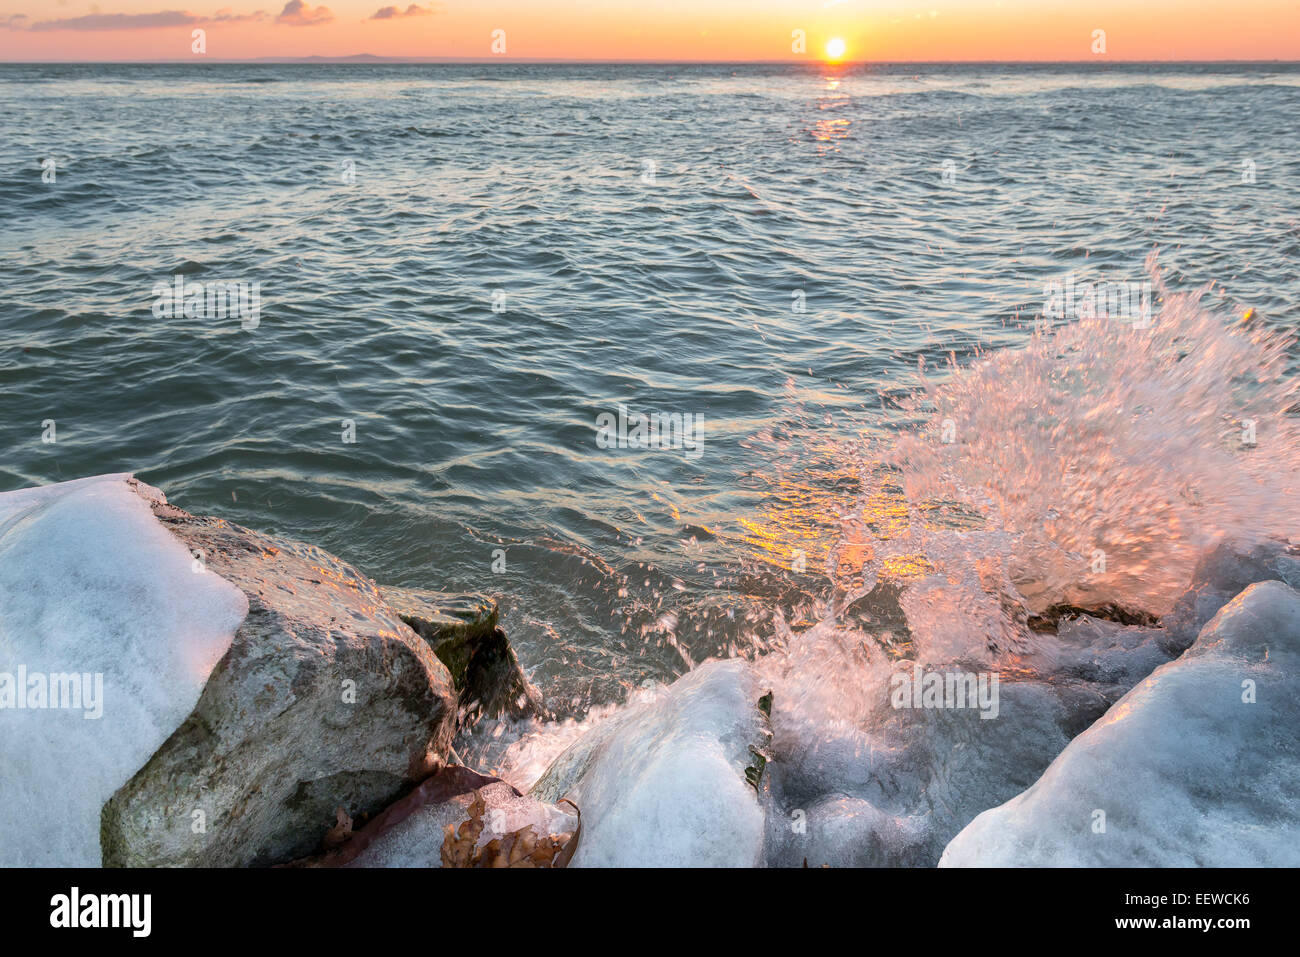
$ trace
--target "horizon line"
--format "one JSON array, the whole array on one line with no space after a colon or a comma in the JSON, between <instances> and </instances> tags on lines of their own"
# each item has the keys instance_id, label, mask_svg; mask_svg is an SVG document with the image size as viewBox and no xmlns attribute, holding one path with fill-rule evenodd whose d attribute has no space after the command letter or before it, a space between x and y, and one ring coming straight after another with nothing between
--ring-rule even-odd
<instances>
[{"instance_id":1,"label":"horizon line","mask_svg":"<svg viewBox=\"0 0 1300 957\"><path fill-rule=\"evenodd\" d=\"M65 59L0 60L0 66L19 65L94 65L267 64L289 65L315 62L356 63L479 65L500 64L563 65L800 65L825 69L869 65L1044 65L1171 64L1194 65L1239 64L1275 64L1300 65L1300 59L1264 58L1185 59L1119 58L1053 59L845 60L832 62L814 59L678 59L652 58L537 58L492 56L486 57L403 57L361 53L342 55L270 56L239 58L192 57L165 59Z\"/></svg>"}]
</instances>

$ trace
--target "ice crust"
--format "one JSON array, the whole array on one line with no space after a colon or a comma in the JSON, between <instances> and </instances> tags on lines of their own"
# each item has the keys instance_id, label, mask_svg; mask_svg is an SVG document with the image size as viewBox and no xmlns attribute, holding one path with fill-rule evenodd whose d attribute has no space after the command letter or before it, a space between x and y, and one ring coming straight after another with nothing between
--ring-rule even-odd
<instances>
[{"instance_id":1,"label":"ice crust","mask_svg":"<svg viewBox=\"0 0 1300 957\"><path fill-rule=\"evenodd\" d=\"M1278 581L1253 584L1219 611L1183 656L1160 667L1115 704L1103 718L1072 741L1031 788L1006 803L979 815L947 845L940 866L1300 866L1300 738L1300 593Z\"/></svg>"},{"instance_id":2,"label":"ice crust","mask_svg":"<svg viewBox=\"0 0 1300 957\"><path fill-rule=\"evenodd\" d=\"M765 814L757 791L745 780L745 769L756 762L751 747L762 751L768 739L767 723L757 704L762 693L746 661L709 661L675 682L653 701L639 704L601 723L565 752L536 784L530 795L548 804L567 796L582 809L582 834L571 867L640 866L752 867L762 864Z\"/></svg>"},{"instance_id":3,"label":"ice crust","mask_svg":"<svg viewBox=\"0 0 1300 957\"><path fill-rule=\"evenodd\" d=\"M101 861L99 838L101 808L114 791L132 777L192 710L212 669L226 651L248 605L243 593L214 574L196 572L189 552L155 520L147 503L127 484L128 475L108 475L0 494L0 673L15 674L21 664L31 673L103 674L103 715L89 720L82 710L0 708L0 866L98 866Z\"/></svg>"},{"instance_id":4,"label":"ice crust","mask_svg":"<svg viewBox=\"0 0 1300 957\"><path fill-rule=\"evenodd\" d=\"M997 720L984 720L975 710L896 710L889 705L889 679L914 663L886 661L859 636L830 620L786 639L781 655L706 662L670 685L641 689L628 704L553 729L537 749L515 749L521 789L549 762L527 799L506 802L510 828L532 822L537 808L567 797L583 810L581 839L571 866L933 865L957 866L1300 865L1300 592L1277 580L1253 584L1228 601L1252 576L1270 574L1293 584L1297 558L1276 545L1245 550L1225 545L1204 554L1193 583L1160 628L1127 626L1087 616L1061 620L1058 633L1018 645L1014 668L982 647L954 644L948 631L927 627L929 604L917 598L908 608L918 666L1004 671ZM249 609L243 592L194 561L121 474L0 494L0 680L17 672L103 674L104 717L88 721L80 710L0 710L0 865L99 865L100 809L185 719ZM414 817L367 852L369 866L426 865L437 857L448 807ZM771 720L758 707L759 697L774 692ZM767 759L757 790L745 777Z\"/></svg>"}]
</instances>

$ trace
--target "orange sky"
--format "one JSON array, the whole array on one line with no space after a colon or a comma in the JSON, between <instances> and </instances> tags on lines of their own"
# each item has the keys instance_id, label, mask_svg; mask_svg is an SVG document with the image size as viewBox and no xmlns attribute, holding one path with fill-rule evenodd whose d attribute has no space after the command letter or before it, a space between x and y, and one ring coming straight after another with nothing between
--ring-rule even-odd
<instances>
[{"instance_id":1,"label":"orange sky","mask_svg":"<svg viewBox=\"0 0 1300 957\"><path fill-rule=\"evenodd\" d=\"M200 58L191 51L193 29L206 30L206 59L370 53L387 56L492 58L492 31L504 29L507 58L716 60L821 59L828 38L843 37L851 60L1300 59L1300 0L1125 0L957 0L949 3L902 0L445 0L420 0L409 16L410 0L103 0L0 0L0 60L162 60ZM792 31L806 31L807 53L792 52ZM1105 54L1092 52L1094 30L1105 30ZM388 16L374 17L392 2Z\"/></svg>"}]
</instances>

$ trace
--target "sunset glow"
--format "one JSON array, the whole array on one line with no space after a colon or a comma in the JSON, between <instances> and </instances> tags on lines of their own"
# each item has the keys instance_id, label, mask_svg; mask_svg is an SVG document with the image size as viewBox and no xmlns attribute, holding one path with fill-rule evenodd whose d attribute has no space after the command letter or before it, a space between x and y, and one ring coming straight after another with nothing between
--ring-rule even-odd
<instances>
[{"instance_id":1,"label":"sunset glow","mask_svg":"<svg viewBox=\"0 0 1300 957\"><path fill-rule=\"evenodd\" d=\"M430 0L389 5L380 0L190 0L183 4L152 0L0 0L0 60L170 60L369 55L407 58L709 61L767 60L944 61L1012 60L1020 61L1300 59L1300 17L1294 3L1275 0L1156 2L1142 9L1114 0L1086 6L1057 0L967 0L943 7L916 0L889 0L884 6L853 0L806 5L788 0L669 0L650 6L629 0L614 0L578 9L559 0ZM1096 31L1105 33L1104 51L1097 50Z\"/></svg>"}]
</instances>

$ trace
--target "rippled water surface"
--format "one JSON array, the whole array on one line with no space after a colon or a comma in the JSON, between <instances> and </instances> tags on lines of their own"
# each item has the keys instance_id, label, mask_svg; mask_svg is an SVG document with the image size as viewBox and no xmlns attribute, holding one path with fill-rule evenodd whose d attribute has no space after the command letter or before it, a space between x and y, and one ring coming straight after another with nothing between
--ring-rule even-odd
<instances>
[{"instance_id":1,"label":"rippled water surface","mask_svg":"<svg viewBox=\"0 0 1300 957\"><path fill-rule=\"evenodd\" d=\"M135 471L184 507L324 546L383 582L499 593L520 656L561 711L619 698L642 679L671 677L706 657L765 647L777 597L816 593L792 565L856 562L822 538L838 521L833 500L862 494L862 477L832 447L852 436L877 437L916 419L917 371L1026 343L1050 278L1145 282L1153 250L1170 291L1205 289L1201 304L1230 318L1253 306L1264 329L1297 325L1300 69L1292 66L910 67L308 66L0 66L0 490L112 471ZM260 321L155 316L153 287L180 272L188 279L261 282ZM702 452L599 448L596 417L619 408L702 416ZM873 514L878 526L892 516L888 490Z\"/></svg>"}]
</instances>

